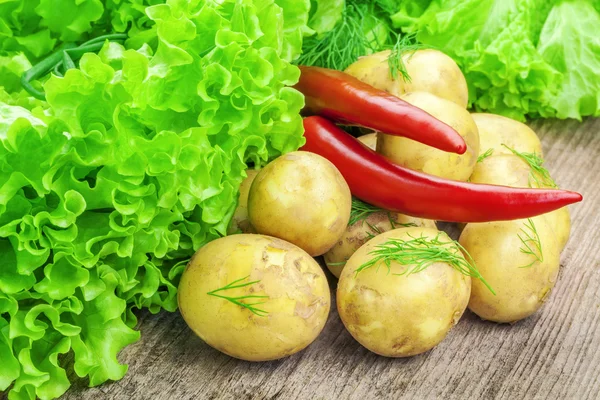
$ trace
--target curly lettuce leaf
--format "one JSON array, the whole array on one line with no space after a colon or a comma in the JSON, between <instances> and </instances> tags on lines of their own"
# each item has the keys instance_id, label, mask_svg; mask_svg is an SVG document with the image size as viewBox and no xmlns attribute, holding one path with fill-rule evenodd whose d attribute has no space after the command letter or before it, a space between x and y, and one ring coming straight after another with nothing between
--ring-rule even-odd
<instances>
[{"instance_id":1,"label":"curly lettuce leaf","mask_svg":"<svg viewBox=\"0 0 600 400\"><path fill-rule=\"evenodd\" d=\"M401 3L401 9L391 17L395 27L407 33L416 32L419 41L438 48L453 57L463 70L469 84L470 102L475 108L509 116L521 120L528 116L571 118L580 118L587 115L598 115L600 108L597 97L597 84L593 77L600 68L600 58L598 51L597 27L600 15L590 0L528 0L524 1L474 0L460 1L415 0Z\"/></svg>"},{"instance_id":2,"label":"curly lettuce leaf","mask_svg":"<svg viewBox=\"0 0 600 400\"><path fill-rule=\"evenodd\" d=\"M0 329L0 388L10 390L10 399L56 398L70 386L60 356L69 353L77 375L88 378L91 386L122 378L128 368L117 361L120 350L138 339L134 309L145 308L153 312L177 309L176 289L181 272L195 249L225 234L237 202L239 187L249 163L261 165L280 154L298 149L304 143L300 113L304 98L290 86L297 82L300 70L289 63L300 51L300 43L308 18L308 2L277 0L212 2L172 0L145 8L145 1L105 2L105 10L121 9L119 3L145 15L131 20L116 11L110 14L115 27L135 30L126 46L107 42L98 54L87 54L64 77L52 76L44 84L47 102L24 101L14 81L28 64L14 52L0 66L13 73L4 79L15 87L0 91ZM79 2L91 10L59 33L57 24L46 25L58 43L69 35L90 34L106 21L106 13L95 23L97 2ZM56 15L41 12L38 16L49 20Z\"/></svg>"},{"instance_id":3,"label":"curly lettuce leaf","mask_svg":"<svg viewBox=\"0 0 600 400\"><path fill-rule=\"evenodd\" d=\"M598 34L600 25L600 10L596 11L586 0L563 2L555 6L551 11L544 25L539 39L538 50L544 60L550 64L562 74L559 89L552 99L551 104L556 110L556 117L561 118L570 118L581 119L581 116L600 116L600 82L598 78L600 74L600 35Z\"/></svg>"}]
</instances>

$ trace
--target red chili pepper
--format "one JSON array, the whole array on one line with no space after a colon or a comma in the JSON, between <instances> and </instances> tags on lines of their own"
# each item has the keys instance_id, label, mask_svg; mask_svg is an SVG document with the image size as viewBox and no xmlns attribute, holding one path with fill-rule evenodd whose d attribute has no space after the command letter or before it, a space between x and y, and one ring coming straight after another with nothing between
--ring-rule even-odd
<instances>
[{"instance_id":1,"label":"red chili pepper","mask_svg":"<svg viewBox=\"0 0 600 400\"><path fill-rule=\"evenodd\" d=\"M403 136L441 150L461 154L465 153L467 146L463 138L450 126L440 121L423 110L395 96L364 83L350 75L339 71L324 68L300 66L301 73L299 82L294 87L305 95L306 109L309 113L323 116L329 119L340 123L363 126L392 135Z\"/></svg>"},{"instance_id":2,"label":"red chili pepper","mask_svg":"<svg viewBox=\"0 0 600 400\"><path fill-rule=\"evenodd\" d=\"M405 168L395 164L370 149L326 119L316 116L304 118L306 144L301 150L312 152L325 157L337 167L347 182L353 195L366 202L388 210L429 219L453 222L482 222L521 219L543 214L582 200L581 194L564 190L532 189L469 183L444 179Z\"/></svg>"}]
</instances>

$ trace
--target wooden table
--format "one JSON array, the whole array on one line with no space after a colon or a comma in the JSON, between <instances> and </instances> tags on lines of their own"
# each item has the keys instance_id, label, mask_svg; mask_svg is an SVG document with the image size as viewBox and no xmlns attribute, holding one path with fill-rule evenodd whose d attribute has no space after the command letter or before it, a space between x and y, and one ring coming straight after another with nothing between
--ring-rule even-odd
<instances>
[{"instance_id":1,"label":"wooden table","mask_svg":"<svg viewBox=\"0 0 600 400\"><path fill-rule=\"evenodd\" d=\"M140 320L142 339L122 352L120 360L129 365L129 372L123 380L88 389L84 380L76 381L64 399L295 399L462 399L600 399L600 160L600 119L579 123L575 121L535 121L532 126L542 138L548 168L560 186L584 193L585 201L571 208L573 229L570 241L563 253L559 280L547 302L537 314L512 326L484 322L468 311L442 344L425 354L408 359L389 359L378 356L361 347L345 329L333 305L327 325L319 338L305 351L283 360L264 363L243 362L224 355L207 346L190 331L178 313L142 314ZM333 288L336 280L330 276Z\"/></svg>"}]
</instances>

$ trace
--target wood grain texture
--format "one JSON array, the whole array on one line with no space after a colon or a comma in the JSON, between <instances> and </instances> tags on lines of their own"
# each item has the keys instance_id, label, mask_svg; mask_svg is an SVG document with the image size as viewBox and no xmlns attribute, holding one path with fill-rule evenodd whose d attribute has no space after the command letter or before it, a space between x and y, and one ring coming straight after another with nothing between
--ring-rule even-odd
<instances>
[{"instance_id":1,"label":"wood grain texture","mask_svg":"<svg viewBox=\"0 0 600 400\"><path fill-rule=\"evenodd\" d=\"M468 312L440 346L425 354L408 359L389 359L378 356L361 347L344 328L334 306L322 335L305 351L283 360L259 364L235 360L210 348L191 332L177 313L141 314L140 325L142 339L122 352L120 360L129 365L129 372L124 380L89 389L83 380L76 381L64 399L385 399L600 399L600 211L600 118L582 123L574 121L537 121L531 124L542 139L548 168L559 185L583 193L586 201L571 208L573 232L570 241L562 255L560 276L555 289L542 309L535 315L512 326L485 322ZM329 274L332 289L336 280Z\"/></svg>"}]
</instances>

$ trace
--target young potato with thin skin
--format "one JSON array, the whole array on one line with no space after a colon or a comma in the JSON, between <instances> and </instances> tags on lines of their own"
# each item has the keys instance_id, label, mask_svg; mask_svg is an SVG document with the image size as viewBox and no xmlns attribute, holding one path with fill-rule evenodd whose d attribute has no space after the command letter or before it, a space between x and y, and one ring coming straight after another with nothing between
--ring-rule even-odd
<instances>
[{"instance_id":1,"label":"young potato with thin skin","mask_svg":"<svg viewBox=\"0 0 600 400\"><path fill-rule=\"evenodd\" d=\"M467 224L460 237L459 242L473 258L480 272L497 294L493 294L480 282L473 280L469 309L483 319L503 323L512 323L532 315L541 307L555 284L559 272L560 260L558 246L549 226L546 217L536 217L531 219L540 237L541 254L533 242L527 242L537 256L524 253L521 248L526 249L521 239L528 240L526 234L535 237L531 230L527 228L528 220L522 220Z\"/></svg>"},{"instance_id":2,"label":"young potato with thin skin","mask_svg":"<svg viewBox=\"0 0 600 400\"><path fill-rule=\"evenodd\" d=\"M398 228L412 226L429 228L438 230L435 221L413 217L402 214L381 210L381 211L370 213L367 217L356 222L348 226L346 230L335 245L324 255L324 260L329 271L338 278L344 268L345 264L352 255L365 243L373 236Z\"/></svg>"},{"instance_id":3,"label":"young potato with thin skin","mask_svg":"<svg viewBox=\"0 0 600 400\"><path fill-rule=\"evenodd\" d=\"M235 358L251 361L262 361L278 359L298 352L314 341L325 325L330 309L330 293L327 280L320 266L308 254L298 247L277 238L252 234L241 234L224 237L213 241L198 250L189 263L182 275L178 291L179 309L188 326L204 341L212 347ZM255 314L247 307L240 306L224 297L237 298L239 302L246 304L260 303L252 306L264 312ZM267 296L258 298L239 298L245 296ZM226 289L227 285L242 287Z\"/></svg>"},{"instance_id":4,"label":"young potato with thin skin","mask_svg":"<svg viewBox=\"0 0 600 400\"><path fill-rule=\"evenodd\" d=\"M367 134L357 137L357 139L368 147L373 150L376 150L377 138L377 134L378 133L375 132Z\"/></svg>"},{"instance_id":5,"label":"young potato with thin skin","mask_svg":"<svg viewBox=\"0 0 600 400\"><path fill-rule=\"evenodd\" d=\"M548 182L544 185L545 180L543 176L532 170L529 164L520 157L512 153L489 156L478 162L470 179L471 183L478 183L519 187L549 188L553 187L552 182ZM571 227L569 207L564 207L555 211L542 215L550 222L547 226L554 235L557 243L559 252L563 250L567 243L570 236Z\"/></svg>"},{"instance_id":6,"label":"young potato with thin skin","mask_svg":"<svg viewBox=\"0 0 600 400\"><path fill-rule=\"evenodd\" d=\"M234 213L230 226L228 230L228 234L234 234L240 231L243 233L256 233L255 228L250 223L248 216L248 206L247 206L249 190L254 179L260 170L249 169L246 171L247 177L242 182L240 186L240 191L238 205Z\"/></svg>"},{"instance_id":7,"label":"young potato with thin skin","mask_svg":"<svg viewBox=\"0 0 600 400\"><path fill-rule=\"evenodd\" d=\"M332 247L345 230L349 220L351 205L351 195L349 187L340 173L331 162L316 154L302 151L296 151L281 156L270 163L259 172L250 189L248 201L248 209L250 222L259 233L277 237L288 241L302 248L312 256L322 255Z\"/></svg>"},{"instance_id":8,"label":"young potato with thin skin","mask_svg":"<svg viewBox=\"0 0 600 400\"><path fill-rule=\"evenodd\" d=\"M465 77L453 59L440 51L432 49L423 49L419 50L406 52L401 56L410 79L406 81L401 75L395 79L391 78L388 60L390 54L389 50L376 53L361 58L347 68L345 72L377 88L398 96L408 92L421 91L430 93L453 102L465 110L468 103L468 89Z\"/></svg>"},{"instance_id":9,"label":"young potato with thin skin","mask_svg":"<svg viewBox=\"0 0 600 400\"><path fill-rule=\"evenodd\" d=\"M381 355L391 357L408 357L428 351L442 341L453 326L458 322L467 306L470 294L471 278L461 273L446 262L435 262L423 270L410 274L404 273L415 265L403 265L391 259L389 272L383 260L369 268L356 272L361 265L373 259L371 252L390 240L397 241L423 237L428 240L439 237L456 257L464 260L462 253L446 234L430 228L413 227L392 230L379 235L367 242L354 253L341 273L337 290L337 304L339 314L345 326L354 338L369 350Z\"/></svg>"},{"instance_id":10,"label":"young potato with thin skin","mask_svg":"<svg viewBox=\"0 0 600 400\"><path fill-rule=\"evenodd\" d=\"M480 140L480 155L493 148L493 155L508 154L512 154L503 144L521 153L534 153L543 156L541 143L535 132L526 125L522 123L503 116L484 113L472 113L471 115L478 128Z\"/></svg>"},{"instance_id":11,"label":"young potato with thin skin","mask_svg":"<svg viewBox=\"0 0 600 400\"><path fill-rule=\"evenodd\" d=\"M453 180L466 181L472 174L479 152L479 137L477 128L468 111L449 101L425 92L412 92L401 96L404 100L422 109L453 128L463 137L467 145L467 151L461 155L442 151L407 138L379 133L377 141L377 152L388 158L393 162L411 169Z\"/></svg>"}]
</instances>

